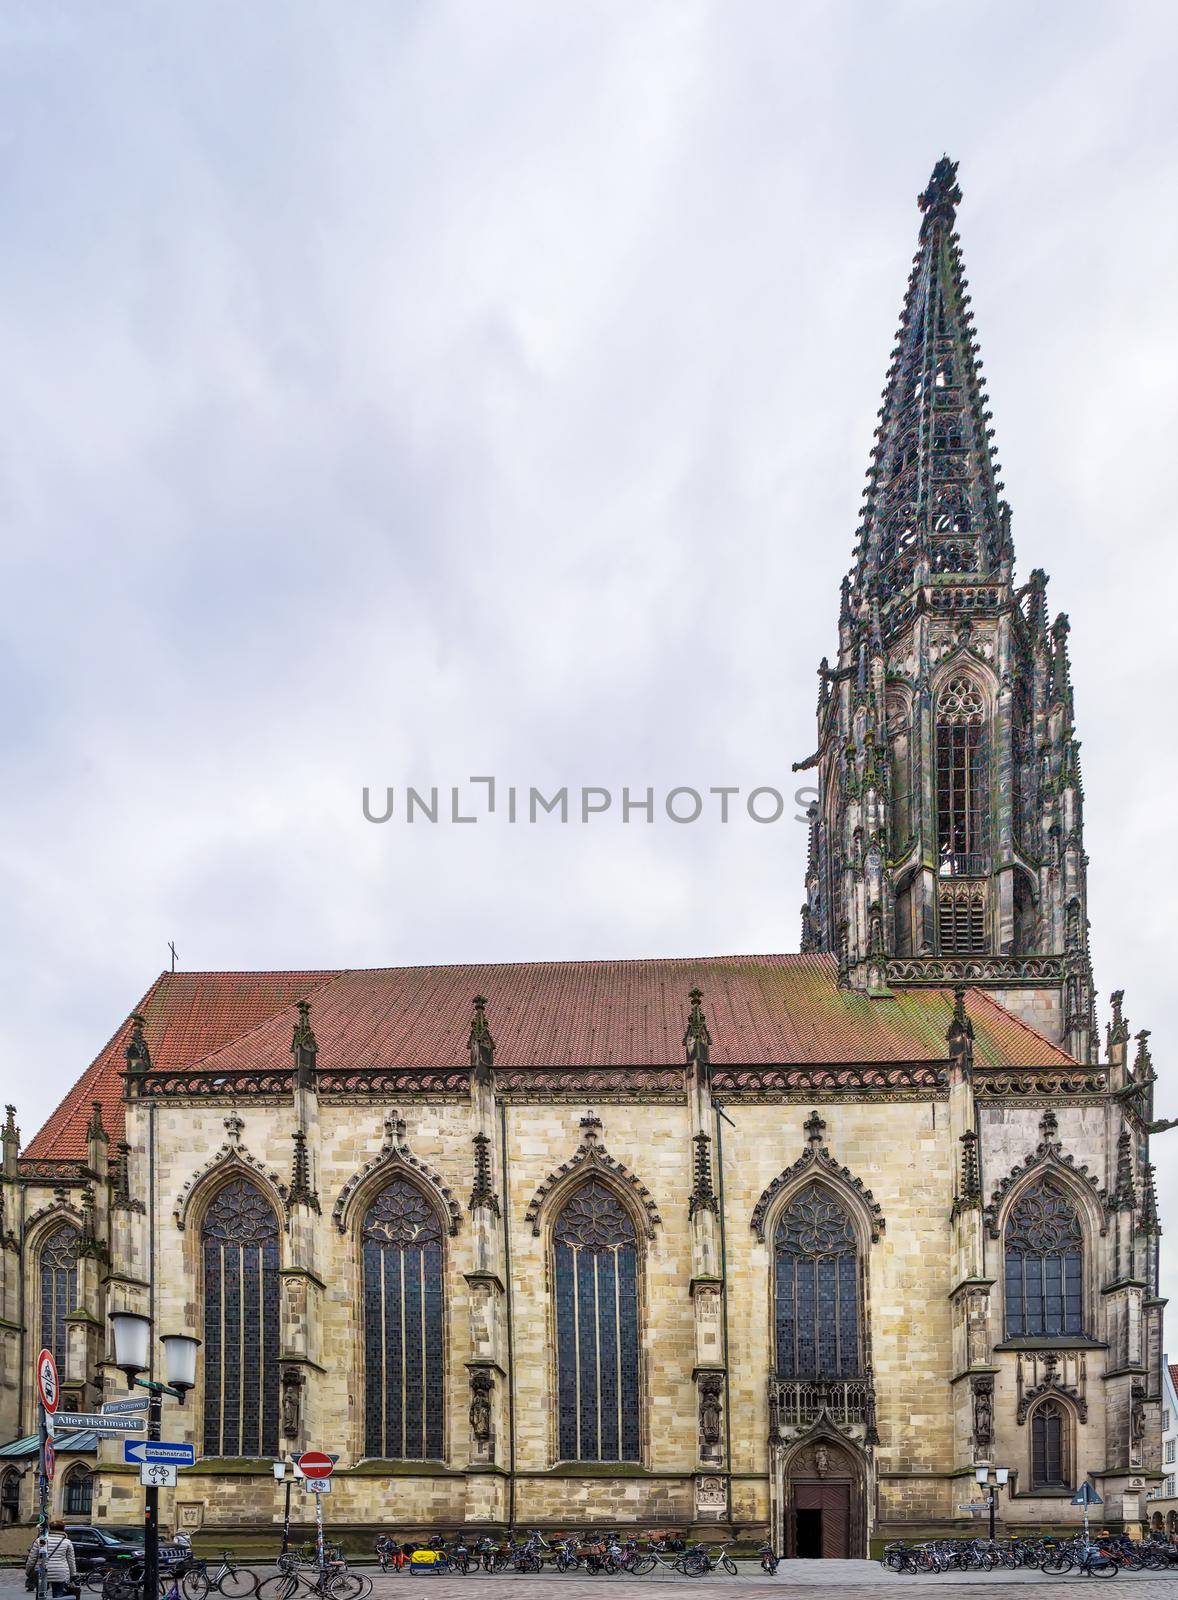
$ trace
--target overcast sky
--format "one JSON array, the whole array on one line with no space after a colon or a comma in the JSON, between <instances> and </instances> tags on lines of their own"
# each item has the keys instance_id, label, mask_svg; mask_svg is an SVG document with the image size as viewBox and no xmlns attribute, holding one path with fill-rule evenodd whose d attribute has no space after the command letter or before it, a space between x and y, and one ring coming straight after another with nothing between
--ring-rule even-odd
<instances>
[{"instance_id":1,"label":"overcast sky","mask_svg":"<svg viewBox=\"0 0 1178 1600\"><path fill-rule=\"evenodd\" d=\"M832 647L874 420L919 222L915 199L942 149L961 161L961 230L1020 565L1049 570L1051 608L1070 612L1078 723L1084 746L1093 951L1101 997L1123 985L1131 1025L1153 1027L1161 1113L1175 1114L1173 738L1161 686L1173 678L1178 131L1172 111L1178 25L1173 4L830 4L625 0L619 3L13 4L0 10L0 490L4 762L0 773L4 1087L28 1138L177 948L184 968L300 967L796 950L806 831L797 822L434 827L363 821L361 787L451 785L479 773L524 786L796 785L788 766L814 748L815 665ZM1171 1269L1178 1267L1178 1131L1158 1143Z\"/></svg>"}]
</instances>

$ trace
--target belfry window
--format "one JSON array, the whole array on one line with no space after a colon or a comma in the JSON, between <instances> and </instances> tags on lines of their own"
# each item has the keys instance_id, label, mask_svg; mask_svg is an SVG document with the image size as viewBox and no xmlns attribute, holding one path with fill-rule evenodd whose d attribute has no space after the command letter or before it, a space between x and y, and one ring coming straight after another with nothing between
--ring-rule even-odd
<instances>
[{"instance_id":1,"label":"belfry window","mask_svg":"<svg viewBox=\"0 0 1178 1600\"><path fill-rule=\"evenodd\" d=\"M436 1206L416 1184L398 1177L379 1192L366 1213L361 1230L363 1260L366 1454L396 1460L438 1460L444 1456L443 1228Z\"/></svg>"},{"instance_id":2,"label":"belfry window","mask_svg":"<svg viewBox=\"0 0 1178 1600\"><path fill-rule=\"evenodd\" d=\"M857 1242L850 1218L834 1191L814 1182L794 1195L783 1210L775 1234L775 1319L777 1376L781 1378L850 1377L860 1374L859 1324L859 1274Z\"/></svg>"},{"instance_id":3,"label":"belfry window","mask_svg":"<svg viewBox=\"0 0 1178 1600\"><path fill-rule=\"evenodd\" d=\"M79 1236L73 1225L63 1224L54 1230L43 1243L40 1253L41 1345L52 1352L61 1375L67 1372L67 1318L77 1308L77 1264Z\"/></svg>"},{"instance_id":4,"label":"belfry window","mask_svg":"<svg viewBox=\"0 0 1178 1600\"><path fill-rule=\"evenodd\" d=\"M559 1456L562 1460L635 1461L640 1460L640 1392L638 1318L638 1251L635 1227L624 1205L607 1185L592 1179L574 1190L557 1217L553 1234L556 1317L556 1364Z\"/></svg>"},{"instance_id":5,"label":"belfry window","mask_svg":"<svg viewBox=\"0 0 1178 1600\"><path fill-rule=\"evenodd\" d=\"M279 1331L279 1225L272 1207L258 1188L245 1179L234 1179L218 1192L205 1215L201 1234L204 1292L204 1454L212 1456L274 1456L278 1449Z\"/></svg>"},{"instance_id":6,"label":"belfry window","mask_svg":"<svg viewBox=\"0 0 1178 1600\"><path fill-rule=\"evenodd\" d=\"M1064 1406L1057 1401L1046 1400L1037 1407L1031 1416L1031 1486L1032 1490L1063 1489L1070 1488L1067 1454L1068 1432Z\"/></svg>"},{"instance_id":7,"label":"belfry window","mask_svg":"<svg viewBox=\"0 0 1178 1600\"><path fill-rule=\"evenodd\" d=\"M983 876L988 870L989 795L984 704L980 688L970 676L960 675L949 679L938 696L936 733L937 784L938 869L941 876Z\"/></svg>"},{"instance_id":8,"label":"belfry window","mask_svg":"<svg viewBox=\"0 0 1178 1600\"><path fill-rule=\"evenodd\" d=\"M1007 1337L1059 1336L1083 1333L1082 1232L1077 1209L1061 1188L1046 1178L1025 1189L1011 1211L1005 1230L1005 1329Z\"/></svg>"}]
</instances>

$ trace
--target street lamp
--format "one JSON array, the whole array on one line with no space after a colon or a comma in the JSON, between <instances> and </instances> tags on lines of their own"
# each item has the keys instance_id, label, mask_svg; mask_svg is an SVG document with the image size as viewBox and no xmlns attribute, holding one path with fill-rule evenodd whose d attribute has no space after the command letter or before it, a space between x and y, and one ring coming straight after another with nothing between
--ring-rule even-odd
<instances>
[{"instance_id":1,"label":"street lamp","mask_svg":"<svg viewBox=\"0 0 1178 1600\"><path fill-rule=\"evenodd\" d=\"M989 1537L992 1542L996 1536L996 1521L997 1499L1000 1488L1007 1484L1009 1476L1009 1468L994 1468L988 1466L978 1466L975 1470L975 1477L978 1484L988 1489Z\"/></svg>"},{"instance_id":2,"label":"street lamp","mask_svg":"<svg viewBox=\"0 0 1178 1600\"><path fill-rule=\"evenodd\" d=\"M166 1394L184 1404L187 1393L195 1386L196 1353L202 1341L190 1335L178 1334L163 1336L165 1383L139 1376L148 1369L152 1324L151 1319L141 1313L117 1311L110 1313L116 1366L125 1374L129 1391L137 1386L146 1389L149 1395L147 1441L156 1444L161 1439L162 1398ZM159 1535L158 1512L158 1485L148 1485L145 1493L143 1600L156 1600L158 1593L158 1557Z\"/></svg>"},{"instance_id":3,"label":"street lamp","mask_svg":"<svg viewBox=\"0 0 1178 1600\"><path fill-rule=\"evenodd\" d=\"M288 1455L281 1460L273 1462L273 1473L276 1483L283 1483L285 1487L285 1499L282 1544L282 1554L286 1554L289 1547L289 1538L291 1503L291 1490L294 1477L293 1462ZM291 1469L290 1473L286 1472L289 1463Z\"/></svg>"}]
</instances>

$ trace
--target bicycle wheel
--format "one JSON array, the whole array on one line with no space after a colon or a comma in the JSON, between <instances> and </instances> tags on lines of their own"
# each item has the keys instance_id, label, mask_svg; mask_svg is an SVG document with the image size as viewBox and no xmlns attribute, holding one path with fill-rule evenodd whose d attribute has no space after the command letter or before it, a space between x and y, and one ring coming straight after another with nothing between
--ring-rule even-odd
<instances>
[{"instance_id":1,"label":"bicycle wheel","mask_svg":"<svg viewBox=\"0 0 1178 1600\"><path fill-rule=\"evenodd\" d=\"M85 1587L93 1592L101 1593L103 1590L107 1569L100 1567L91 1570L82 1581Z\"/></svg>"},{"instance_id":2,"label":"bicycle wheel","mask_svg":"<svg viewBox=\"0 0 1178 1600\"><path fill-rule=\"evenodd\" d=\"M304 1581L297 1571L292 1570L276 1573L266 1578L259 1584L257 1593L260 1600L292 1600L304 1585Z\"/></svg>"},{"instance_id":3,"label":"bicycle wheel","mask_svg":"<svg viewBox=\"0 0 1178 1600\"><path fill-rule=\"evenodd\" d=\"M735 1562L726 1554L721 1557L721 1564L725 1572L731 1576L737 1576L737 1568Z\"/></svg>"},{"instance_id":4,"label":"bicycle wheel","mask_svg":"<svg viewBox=\"0 0 1178 1600\"><path fill-rule=\"evenodd\" d=\"M230 1567L222 1575L217 1585L219 1592L229 1600L247 1600L258 1591L258 1579L256 1574L248 1568Z\"/></svg>"},{"instance_id":5,"label":"bicycle wheel","mask_svg":"<svg viewBox=\"0 0 1178 1600\"><path fill-rule=\"evenodd\" d=\"M212 1586L206 1569L200 1566L194 1566L181 1576L179 1587L186 1600L204 1600Z\"/></svg>"},{"instance_id":6,"label":"bicycle wheel","mask_svg":"<svg viewBox=\"0 0 1178 1600\"><path fill-rule=\"evenodd\" d=\"M325 1592L335 1600L360 1600L363 1593L365 1580L361 1574L345 1571L329 1576L325 1585Z\"/></svg>"}]
</instances>

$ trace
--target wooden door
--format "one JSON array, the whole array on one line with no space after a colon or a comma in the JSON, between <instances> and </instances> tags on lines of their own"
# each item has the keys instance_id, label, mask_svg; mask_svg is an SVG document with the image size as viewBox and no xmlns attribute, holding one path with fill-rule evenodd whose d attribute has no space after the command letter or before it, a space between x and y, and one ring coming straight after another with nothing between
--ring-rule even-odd
<instances>
[{"instance_id":1,"label":"wooden door","mask_svg":"<svg viewBox=\"0 0 1178 1600\"><path fill-rule=\"evenodd\" d=\"M850 1485L846 1483L802 1482L793 1485L795 1511L821 1512L821 1553L824 1558L842 1559L850 1556Z\"/></svg>"}]
</instances>

